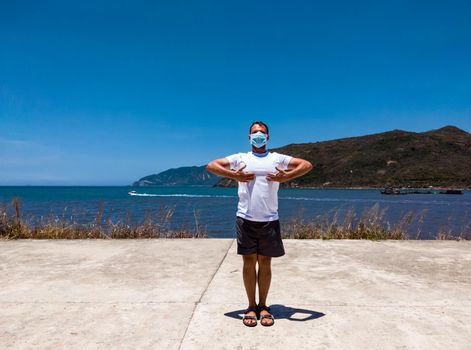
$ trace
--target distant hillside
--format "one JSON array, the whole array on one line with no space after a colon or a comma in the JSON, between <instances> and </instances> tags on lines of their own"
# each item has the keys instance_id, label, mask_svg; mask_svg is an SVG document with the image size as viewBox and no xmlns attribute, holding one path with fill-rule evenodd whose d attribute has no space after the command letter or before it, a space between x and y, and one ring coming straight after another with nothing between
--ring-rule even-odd
<instances>
[{"instance_id":1,"label":"distant hillside","mask_svg":"<svg viewBox=\"0 0 471 350\"><path fill-rule=\"evenodd\" d=\"M441 186L463 188L471 188L471 134L454 126L446 126L442 128L420 133L410 132L396 129L391 131L358 137L352 137L320 142L297 144L291 144L278 148L273 148L269 150L308 160L314 165L312 171L305 175L288 182L280 184L280 187L362 187L409 186L414 187ZM219 182L214 186L232 187L238 184L234 181L221 177Z\"/></svg>"},{"instance_id":2,"label":"distant hillside","mask_svg":"<svg viewBox=\"0 0 471 350\"><path fill-rule=\"evenodd\" d=\"M132 186L147 186L166 185L170 186L181 185L214 185L219 181L220 177L210 172L205 169L206 165L201 166L191 166L169 169L157 174L146 176L133 183Z\"/></svg>"}]
</instances>

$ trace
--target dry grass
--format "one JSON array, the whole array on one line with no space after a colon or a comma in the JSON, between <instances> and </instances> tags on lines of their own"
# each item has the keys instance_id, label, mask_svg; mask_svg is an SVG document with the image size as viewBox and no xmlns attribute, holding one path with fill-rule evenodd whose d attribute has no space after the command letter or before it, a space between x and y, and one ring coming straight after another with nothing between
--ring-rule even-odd
<instances>
[{"instance_id":1,"label":"dry grass","mask_svg":"<svg viewBox=\"0 0 471 350\"><path fill-rule=\"evenodd\" d=\"M83 213L79 224L73 216L68 218L50 215L33 224L27 219L23 219L21 215L21 200L15 196L9 205L0 205L0 239L128 239L151 238L208 238L206 227L199 224L197 212L194 210L194 224L191 229L185 221L178 230L173 230L169 228L175 209L167 207L161 205L157 210L147 210L143 222L135 225L130 212L126 212L126 217L115 222L110 219L103 219L103 203L102 201L92 221L85 223ZM297 217L282 223L282 230L283 238L302 239L356 239L379 240L391 239L395 240L416 239L422 239L421 226L429 210L425 209L416 215L411 211L406 212L392 227L386 219L386 208L381 208L377 202L370 208L365 208L357 220L354 207L348 208L343 220L339 222L339 207L331 219L328 212L307 221L302 218L302 208L298 213ZM458 235L454 235L449 228L450 216L448 226L442 226L435 238L441 240L471 240L470 220ZM411 237L407 234L409 226L413 223L415 218L417 225L417 233Z\"/></svg>"},{"instance_id":2,"label":"dry grass","mask_svg":"<svg viewBox=\"0 0 471 350\"><path fill-rule=\"evenodd\" d=\"M207 238L206 228L200 225L195 211L196 229L192 230L184 226L176 230L169 229L175 209L161 206L155 211L150 210L146 211L144 221L139 224L133 224L131 215L128 211L124 220L120 219L114 222L110 219L103 219L103 202L101 202L93 221L86 223L79 223L72 217L68 219L61 217L50 215L33 224L29 223L21 217L20 209L21 203L20 198L14 197L10 206L4 205L0 207L0 239L116 239L163 238Z\"/></svg>"},{"instance_id":3,"label":"dry grass","mask_svg":"<svg viewBox=\"0 0 471 350\"><path fill-rule=\"evenodd\" d=\"M350 207L347 211L342 222L339 222L339 212L340 208L337 208L331 219L328 212L307 221L302 217L302 210L299 211L298 216L290 220L283 224L282 232L283 238L306 239L343 239L392 240L421 239L422 231L422 225L429 209L425 209L416 214L411 210L402 215L396 223L392 225L387 221L386 216L387 208L380 208L379 204L375 203L372 207L364 209L359 218L357 220L354 208ZM469 221L458 235L453 235L449 229L442 228L435 238L442 240L466 240L471 238ZM408 229L414 222L414 218L417 223L417 231L415 235L411 236ZM451 217L447 218L450 222Z\"/></svg>"},{"instance_id":4,"label":"dry grass","mask_svg":"<svg viewBox=\"0 0 471 350\"><path fill-rule=\"evenodd\" d=\"M465 225L460 231L460 232L457 236L453 234L450 228L450 223L452 219L449 215L447 225L442 225L439 230L438 235L437 233L436 239L441 240L451 240L455 239L462 240L470 240L471 238L471 220L468 220ZM466 219L468 215L468 211L466 217Z\"/></svg>"}]
</instances>

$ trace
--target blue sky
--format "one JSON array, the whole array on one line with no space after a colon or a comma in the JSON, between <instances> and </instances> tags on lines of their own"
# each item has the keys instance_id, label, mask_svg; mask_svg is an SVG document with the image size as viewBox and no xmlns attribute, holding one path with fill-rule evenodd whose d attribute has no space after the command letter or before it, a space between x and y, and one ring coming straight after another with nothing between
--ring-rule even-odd
<instances>
[{"instance_id":1,"label":"blue sky","mask_svg":"<svg viewBox=\"0 0 471 350\"><path fill-rule=\"evenodd\" d=\"M179 166L202 165L213 159L241 151L249 151L248 126L255 120L264 120L270 127L269 147L362 135L398 129L420 132L450 124L471 132L471 1L324 1L174 1L0 1L0 185L127 185L143 176Z\"/></svg>"}]
</instances>

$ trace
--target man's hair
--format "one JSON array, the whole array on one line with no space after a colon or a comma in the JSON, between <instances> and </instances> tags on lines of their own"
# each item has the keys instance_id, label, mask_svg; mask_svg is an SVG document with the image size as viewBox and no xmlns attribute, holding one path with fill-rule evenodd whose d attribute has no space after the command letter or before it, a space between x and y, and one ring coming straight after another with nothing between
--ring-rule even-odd
<instances>
[{"instance_id":1,"label":"man's hair","mask_svg":"<svg viewBox=\"0 0 471 350\"><path fill-rule=\"evenodd\" d=\"M268 126L263 122L261 121L256 121L252 123L249 129L249 133L251 133L251 128L252 130L253 125L258 124L264 126L266 129L267 135L269 132Z\"/></svg>"}]
</instances>

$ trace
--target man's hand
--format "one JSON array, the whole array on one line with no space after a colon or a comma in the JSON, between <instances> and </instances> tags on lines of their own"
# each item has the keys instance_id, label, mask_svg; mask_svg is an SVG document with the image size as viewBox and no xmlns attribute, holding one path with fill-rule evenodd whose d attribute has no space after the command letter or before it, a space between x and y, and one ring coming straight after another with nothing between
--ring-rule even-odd
<instances>
[{"instance_id":1,"label":"man's hand","mask_svg":"<svg viewBox=\"0 0 471 350\"><path fill-rule=\"evenodd\" d=\"M242 171L247 165L243 162L243 166L236 171L230 169L230 162L226 157L214 160L208 163L205 170L212 172L217 175L232 179L241 182L247 182L255 179L255 174L250 172L246 172Z\"/></svg>"},{"instance_id":2,"label":"man's hand","mask_svg":"<svg viewBox=\"0 0 471 350\"><path fill-rule=\"evenodd\" d=\"M291 178L290 173L277 167L275 167L278 171L278 173L271 173L267 174L266 179L269 181L285 182L290 180Z\"/></svg>"},{"instance_id":3,"label":"man's hand","mask_svg":"<svg viewBox=\"0 0 471 350\"><path fill-rule=\"evenodd\" d=\"M242 171L246 166L246 164L244 164L241 168L236 171L233 171L233 175L232 178L240 182L247 182L255 179L255 174L250 172L246 172Z\"/></svg>"}]
</instances>

